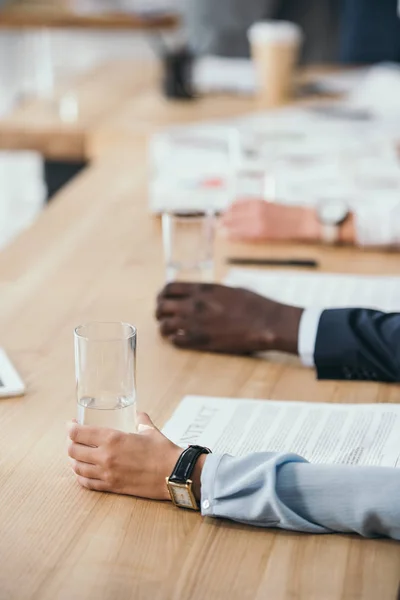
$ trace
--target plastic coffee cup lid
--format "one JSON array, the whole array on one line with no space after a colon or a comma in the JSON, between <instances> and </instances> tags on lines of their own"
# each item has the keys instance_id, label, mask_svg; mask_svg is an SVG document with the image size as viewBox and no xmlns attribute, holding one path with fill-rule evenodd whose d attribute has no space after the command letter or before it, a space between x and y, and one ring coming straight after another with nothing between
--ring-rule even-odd
<instances>
[{"instance_id":1,"label":"plastic coffee cup lid","mask_svg":"<svg viewBox=\"0 0 400 600\"><path fill-rule=\"evenodd\" d=\"M248 35L250 42L254 43L265 42L301 42L303 37L302 29L294 23L287 21L271 20L269 21L262 21L254 23L248 30Z\"/></svg>"}]
</instances>

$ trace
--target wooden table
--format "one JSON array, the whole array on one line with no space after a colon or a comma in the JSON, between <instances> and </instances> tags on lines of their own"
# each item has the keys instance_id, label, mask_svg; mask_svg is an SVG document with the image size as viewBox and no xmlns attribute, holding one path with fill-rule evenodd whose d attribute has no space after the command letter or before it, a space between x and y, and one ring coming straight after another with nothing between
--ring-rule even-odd
<instances>
[{"instance_id":1,"label":"wooden table","mask_svg":"<svg viewBox=\"0 0 400 600\"><path fill-rule=\"evenodd\" d=\"M138 61L130 60L108 62L59 85L51 99L35 98L28 98L19 103L12 112L0 119L0 150L36 150L48 159L85 161L91 158L88 142L90 132L100 126L100 123L112 114L117 114L131 97L135 97L154 84L154 68L143 69ZM63 121L60 116L60 102L68 96L75 96L78 106L77 120Z\"/></svg>"},{"instance_id":2,"label":"wooden table","mask_svg":"<svg viewBox=\"0 0 400 600\"><path fill-rule=\"evenodd\" d=\"M400 545L390 541L369 541L350 535L314 536L257 529L209 519L204 520L197 514L176 510L169 504L87 492L77 485L66 461L65 424L76 413L72 335L73 327L88 320L125 320L138 325L138 395L140 407L151 414L159 426L163 424L186 393L244 397L346 402L398 402L398 387L373 383L317 382L313 370L305 369L293 361L273 362L252 358L214 356L176 350L160 339L153 316L154 298L163 281L160 223L147 214L144 158L142 148L126 157L99 161L64 190L33 226L0 255L0 338L29 387L26 397L0 401L0 600L205 600L340 600L394 600L400 577ZM325 270L365 273L400 273L398 255L284 245L253 250L279 256L316 256ZM218 245L217 256L242 250Z\"/></svg>"},{"instance_id":3,"label":"wooden table","mask_svg":"<svg viewBox=\"0 0 400 600\"><path fill-rule=\"evenodd\" d=\"M0 11L0 28L32 29L41 28L75 28L140 30L161 29L168 29L176 27L179 22L179 18L176 14L142 15L111 11L105 12L85 12L75 9L80 4L79 0L10 0Z\"/></svg>"}]
</instances>

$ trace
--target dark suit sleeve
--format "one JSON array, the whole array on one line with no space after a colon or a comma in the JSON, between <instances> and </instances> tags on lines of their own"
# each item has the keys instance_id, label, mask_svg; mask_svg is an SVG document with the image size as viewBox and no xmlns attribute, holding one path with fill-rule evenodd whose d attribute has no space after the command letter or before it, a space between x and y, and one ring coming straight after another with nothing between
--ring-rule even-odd
<instances>
[{"instance_id":1,"label":"dark suit sleeve","mask_svg":"<svg viewBox=\"0 0 400 600\"><path fill-rule=\"evenodd\" d=\"M388 382L400 382L400 313L384 313L377 311L365 309L337 309L327 310L322 313L318 329L314 357L319 379L360 380L370 380Z\"/></svg>"}]
</instances>

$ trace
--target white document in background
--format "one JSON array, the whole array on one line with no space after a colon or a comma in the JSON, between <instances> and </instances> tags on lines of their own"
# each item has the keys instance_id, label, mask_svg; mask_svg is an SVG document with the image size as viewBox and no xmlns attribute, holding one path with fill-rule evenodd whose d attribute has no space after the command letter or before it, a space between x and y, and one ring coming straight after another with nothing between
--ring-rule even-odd
<instances>
[{"instance_id":1,"label":"white document in background","mask_svg":"<svg viewBox=\"0 0 400 600\"><path fill-rule=\"evenodd\" d=\"M295 271L272 271L266 272L260 269L243 269L239 268L230 270L224 281L225 284L234 287L244 287L271 299L286 304L307 308L343 308L356 307L369 308L392 312L400 311L400 277L349 275L321 273L299 273Z\"/></svg>"},{"instance_id":2,"label":"white document in background","mask_svg":"<svg viewBox=\"0 0 400 600\"><path fill-rule=\"evenodd\" d=\"M400 92L400 66L396 63L381 63L370 68L363 81L357 86L353 90L346 101L347 105L370 111L373 116L377 117L386 118L392 116L398 117L400 113L400 109L398 100Z\"/></svg>"},{"instance_id":3,"label":"white document in background","mask_svg":"<svg viewBox=\"0 0 400 600\"><path fill-rule=\"evenodd\" d=\"M362 83L369 71L369 67L362 67L358 68L355 68L322 74L313 78L313 82L318 86L318 90L322 93L331 94L348 94L354 91Z\"/></svg>"},{"instance_id":4,"label":"white document in background","mask_svg":"<svg viewBox=\"0 0 400 600\"><path fill-rule=\"evenodd\" d=\"M182 401L162 432L182 448L193 443L210 447L215 454L227 453L238 456L261 451L280 452L294 452L314 463L400 467L400 404L349 405L291 402L187 396Z\"/></svg>"},{"instance_id":5,"label":"white document in background","mask_svg":"<svg viewBox=\"0 0 400 600\"><path fill-rule=\"evenodd\" d=\"M202 126L175 127L154 135L149 146L149 159L151 166L151 176L149 182L149 196L150 210L155 213L166 211L205 210L212 209L218 211L225 209L232 197L233 175L231 167L232 156L238 153L239 138L236 129L231 126L213 125L212 123Z\"/></svg>"},{"instance_id":6,"label":"white document in background","mask_svg":"<svg viewBox=\"0 0 400 600\"><path fill-rule=\"evenodd\" d=\"M196 91L203 94L219 92L220 93L234 93L248 95L254 94L256 87L256 78L254 66L250 59L232 58L213 56L198 57L193 66L193 84Z\"/></svg>"}]
</instances>

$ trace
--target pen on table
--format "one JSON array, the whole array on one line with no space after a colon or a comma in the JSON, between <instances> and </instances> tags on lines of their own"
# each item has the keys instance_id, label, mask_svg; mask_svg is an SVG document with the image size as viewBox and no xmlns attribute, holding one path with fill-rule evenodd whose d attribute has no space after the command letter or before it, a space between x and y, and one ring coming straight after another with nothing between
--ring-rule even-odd
<instances>
[{"instance_id":1,"label":"pen on table","mask_svg":"<svg viewBox=\"0 0 400 600\"><path fill-rule=\"evenodd\" d=\"M315 268L319 268L319 263L313 259L285 259L241 258L237 258L233 257L227 259L228 264L234 265L249 266L267 266L290 267Z\"/></svg>"}]
</instances>

